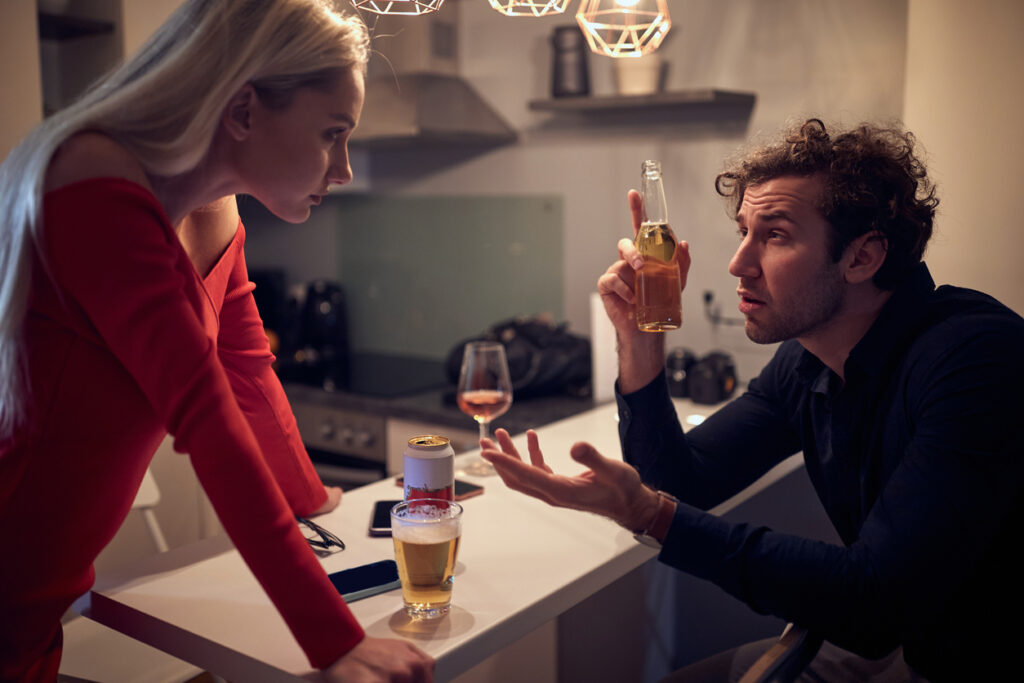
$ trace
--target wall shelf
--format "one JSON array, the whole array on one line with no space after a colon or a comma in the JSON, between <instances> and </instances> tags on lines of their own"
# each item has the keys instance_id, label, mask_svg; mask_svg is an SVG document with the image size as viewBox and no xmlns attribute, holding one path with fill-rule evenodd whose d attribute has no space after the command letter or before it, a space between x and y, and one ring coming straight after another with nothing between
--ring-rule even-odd
<instances>
[{"instance_id":1,"label":"wall shelf","mask_svg":"<svg viewBox=\"0 0 1024 683\"><path fill-rule=\"evenodd\" d=\"M625 95L568 97L529 101L529 108L533 110L586 115L619 114L636 111L658 111L668 113L685 110L693 113L703 110L721 112L750 113L756 100L755 93L702 88L642 95Z\"/></svg>"},{"instance_id":2,"label":"wall shelf","mask_svg":"<svg viewBox=\"0 0 1024 683\"><path fill-rule=\"evenodd\" d=\"M72 16L40 12L38 16L39 28L39 36L41 40L63 41L83 37L102 34L113 33L116 26L111 22Z\"/></svg>"}]
</instances>

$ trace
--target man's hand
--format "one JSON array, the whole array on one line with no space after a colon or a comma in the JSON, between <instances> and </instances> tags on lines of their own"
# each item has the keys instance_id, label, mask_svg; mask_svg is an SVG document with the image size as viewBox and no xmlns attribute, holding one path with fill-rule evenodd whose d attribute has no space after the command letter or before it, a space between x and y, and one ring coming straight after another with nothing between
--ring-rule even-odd
<instances>
[{"instance_id":1,"label":"man's hand","mask_svg":"<svg viewBox=\"0 0 1024 683\"><path fill-rule=\"evenodd\" d=\"M323 514L332 511L339 505L342 495L342 490L340 487L332 486L324 486L327 495L327 499L318 509L312 513L312 516Z\"/></svg>"},{"instance_id":2,"label":"man's hand","mask_svg":"<svg viewBox=\"0 0 1024 683\"><path fill-rule=\"evenodd\" d=\"M642 263L642 258L631 240L624 238L617 244L619 257L598 280L597 287L607 314L615 329L619 345L619 390L625 394L642 388L664 369L664 334L638 331L635 320L635 292L634 285L636 274ZM674 256L680 275L681 288L685 288L690 262L689 245L685 242L678 242ZM627 196L632 219L634 239L643 221L643 205L641 196L636 190L630 190Z\"/></svg>"},{"instance_id":3,"label":"man's hand","mask_svg":"<svg viewBox=\"0 0 1024 683\"><path fill-rule=\"evenodd\" d=\"M542 500L551 505L596 513L609 518L628 529L636 531L648 529L657 513L661 500L654 491L644 486L634 468L621 461L602 457L591 444L580 442L573 445L569 453L575 461L589 468L585 473L572 477L555 474L544 461L536 431L527 430L527 444L531 465L523 462L506 429L496 429L495 436L498 443L490 439L481 439L482 457L493 464L498 474L509 488Z\"/></svg>"},{"instance_id":4,"label":"man's hand","mask_svg":"<svg viewBox=\"0 0 1024 683\"><path fill-rule=\"evenodd\" d=\"M365 637L356 647L340 658L327 669L320 672L320 679L326 683L365 683L386 681L416 683L429 683L433 680L434 660L412 644L402 640Z\"/></svg>"}]
</instances>

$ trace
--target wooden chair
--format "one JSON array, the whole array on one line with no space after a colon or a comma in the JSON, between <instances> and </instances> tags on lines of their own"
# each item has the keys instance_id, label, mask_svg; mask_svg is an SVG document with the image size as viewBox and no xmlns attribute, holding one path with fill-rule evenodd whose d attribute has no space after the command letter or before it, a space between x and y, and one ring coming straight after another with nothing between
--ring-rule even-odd
<instances>
[{"instance_id":1,"label":"wooden chair","mask_svg":"<svg viewBox=\"0 0 1024 683\"><path fill-rule=\"evenodd\" d=\"M204 672L198 668L85 617L77 616L63 624L64 638L63 654L59 670L58 683L98 682L107 683L180 683L192 680ZM148 469L131 508L142 515L156 551L163 552L169 549L153 510L160 500L160 491L151 473Z\"/></svg>"},{"instance_id":2,"label":"wooden chair","mask_svg":"<svg viewBox=\"0 0 1024 683\"><path fill-rule=\"evenodd\" d=\"M822 637L790 623L786 627L778 641L761 656L741 678L739 683L789 683L795 680L815 656L823 641Z\"/></svg>"}]
</instances>

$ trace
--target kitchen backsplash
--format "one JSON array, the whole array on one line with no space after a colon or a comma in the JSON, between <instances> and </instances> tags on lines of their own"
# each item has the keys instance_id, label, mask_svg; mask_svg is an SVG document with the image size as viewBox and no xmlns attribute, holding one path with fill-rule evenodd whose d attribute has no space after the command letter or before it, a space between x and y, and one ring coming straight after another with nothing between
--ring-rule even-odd
<instances>
[{"instance_id":1,"label":"kitchen backsplash","mask_svg":"<svg viewBox=\"0 0 1024 683\"><path fill-rule=\"evenodd\" d=\"M362 194L329 196L304 225L290 225L269 214L253 198L243 198L239 205L247 232L246 252L250 268L282 268L290 285L321 277L338 281L344 290L348 308L350 344L353 351L369 351L443 359L456 341L483 331L494 322L518 315L550 314L556 320L563 320L563 201L559 196L407 196Z\"/></svg>"}]
</instances>

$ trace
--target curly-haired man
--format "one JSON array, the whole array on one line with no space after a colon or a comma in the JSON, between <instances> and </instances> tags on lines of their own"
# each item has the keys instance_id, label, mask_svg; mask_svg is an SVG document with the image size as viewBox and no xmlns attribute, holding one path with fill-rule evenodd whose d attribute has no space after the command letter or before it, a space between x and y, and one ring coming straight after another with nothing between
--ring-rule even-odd
<instances>
[{"instance_id":1,"label":"curly-haired man","mask_svg":"<svg viewBox=\"0 0 1024 683\"><path fill-rule=\"evenodd\" d=\"M716 190L730 200L740 241L728 269L738 280L739 307L749 338L758 343L784 342L743 394L684 435L666 389L663 335L639 332L633 320L633 279L641 258L628 239L619 243L619 258L597 282L619 340L618 405L625 463L600 456L588 443L574 446L572 456L592 471L571 479L547 469L535 434L527 435L532 465L522 462L506 432L483 450L509 486L556 504L604 514L660 547L660 561L715 583L761 613L777 615L826 639L810 667L810 680L1001 680L1014 655L1018 632L1010 627L1024 605L1024 588L1012 559L1024 517L1020 494L1024 477L1024 443L1016 426L1024 377L1024 320L992 298L973 290L935 285L922 259L938 200L907 131L865 124L833 135L819 119L809 119L774 144L752 150L716 178ZM843 545L805 539L750 525L735 525L704 512L749 484L778 462L802 450L808 475ZM732 681L771 644L766 640L731 651L675 673L678 681ZM675 253L685 283L690 261L687 244ZM643 212L637 193L628 195L636 228Z\"/></svg>"}]
</instances>

